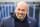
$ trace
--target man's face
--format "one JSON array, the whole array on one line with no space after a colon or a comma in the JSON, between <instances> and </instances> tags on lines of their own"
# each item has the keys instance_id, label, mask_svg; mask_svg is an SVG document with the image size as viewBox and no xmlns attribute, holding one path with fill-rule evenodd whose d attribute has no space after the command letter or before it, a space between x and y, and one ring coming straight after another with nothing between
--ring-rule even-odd
<instances>
[{"instance_id":1,"label":"man's face","mask_svg":"<svg viewBox=\"0 0 40 27\"><path fill-rule=\"evenodd\" d=\"M15 12L16 12L16 16L19 20L23 20L25 17L28 11L27 6L22 5L24 6L19 5L18 7L17 5Z\"/></svg>"}]
</instances>

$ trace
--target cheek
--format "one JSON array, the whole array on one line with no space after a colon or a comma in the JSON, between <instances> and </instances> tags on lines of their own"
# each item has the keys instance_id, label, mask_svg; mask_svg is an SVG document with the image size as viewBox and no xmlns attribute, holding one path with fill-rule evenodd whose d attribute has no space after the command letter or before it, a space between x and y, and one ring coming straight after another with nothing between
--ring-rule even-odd
<instances>
[{"instance_id":1,"label":"cheek","mask_svg":"<svg viewBox=\"0 0 40 27\"><path fill-rule=\"evenodd\" d=\"M24 15L26 15L26 12L23 12Z\"/></svg>"},{"instance_id":2,"label":"cheek","mask_svg":"<svg viewBox=\"0 0 40 27\"><path fill-rule=\"evenodd\" d=\"M18 11L16 11L16 14L18 14Z\"/></svg>"}]
</instances>

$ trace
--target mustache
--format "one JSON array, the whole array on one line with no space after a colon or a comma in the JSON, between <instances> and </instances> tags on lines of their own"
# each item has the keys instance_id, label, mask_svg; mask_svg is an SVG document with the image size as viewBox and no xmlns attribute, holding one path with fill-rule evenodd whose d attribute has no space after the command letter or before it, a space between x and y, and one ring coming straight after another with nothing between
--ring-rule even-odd
<instances>
[{"instance_id":1,"label":"mustache","mask_svg":"<svg viewBox=\"0 0 40 27\"><path fill-rule=\"evenodd\" d=\"M22 13L18 13L19 16L19 14L24 15Z\"/></svg>"}]
</instances>

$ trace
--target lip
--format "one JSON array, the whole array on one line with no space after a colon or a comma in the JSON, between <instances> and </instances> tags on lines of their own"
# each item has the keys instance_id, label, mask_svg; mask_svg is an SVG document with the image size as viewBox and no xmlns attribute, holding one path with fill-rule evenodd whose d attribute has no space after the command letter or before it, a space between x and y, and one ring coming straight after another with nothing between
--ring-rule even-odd
<instances>
[{"instance_id":1,"label":"lip","mask_svg":"<svg viewBox=\"0 0 40 27\"><path fill-rule=\"evenodd\" d=\"M22 16L20 13L18 16Z\"/></svg>"}]
</instances>

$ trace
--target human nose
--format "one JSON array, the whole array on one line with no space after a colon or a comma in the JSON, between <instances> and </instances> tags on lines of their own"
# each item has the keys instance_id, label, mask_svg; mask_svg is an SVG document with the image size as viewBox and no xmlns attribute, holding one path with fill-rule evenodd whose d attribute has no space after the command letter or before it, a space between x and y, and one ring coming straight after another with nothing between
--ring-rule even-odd
<instances>
[{"instance_id":1,"label":"human nose","mask_svg":"<svg viewBox=\"0 0 40 27\"><path fill-rule=\"evenodd\" d=\"M18 12L21 13L22 13L22 11Z\"/></svg>"}]
</instances>

